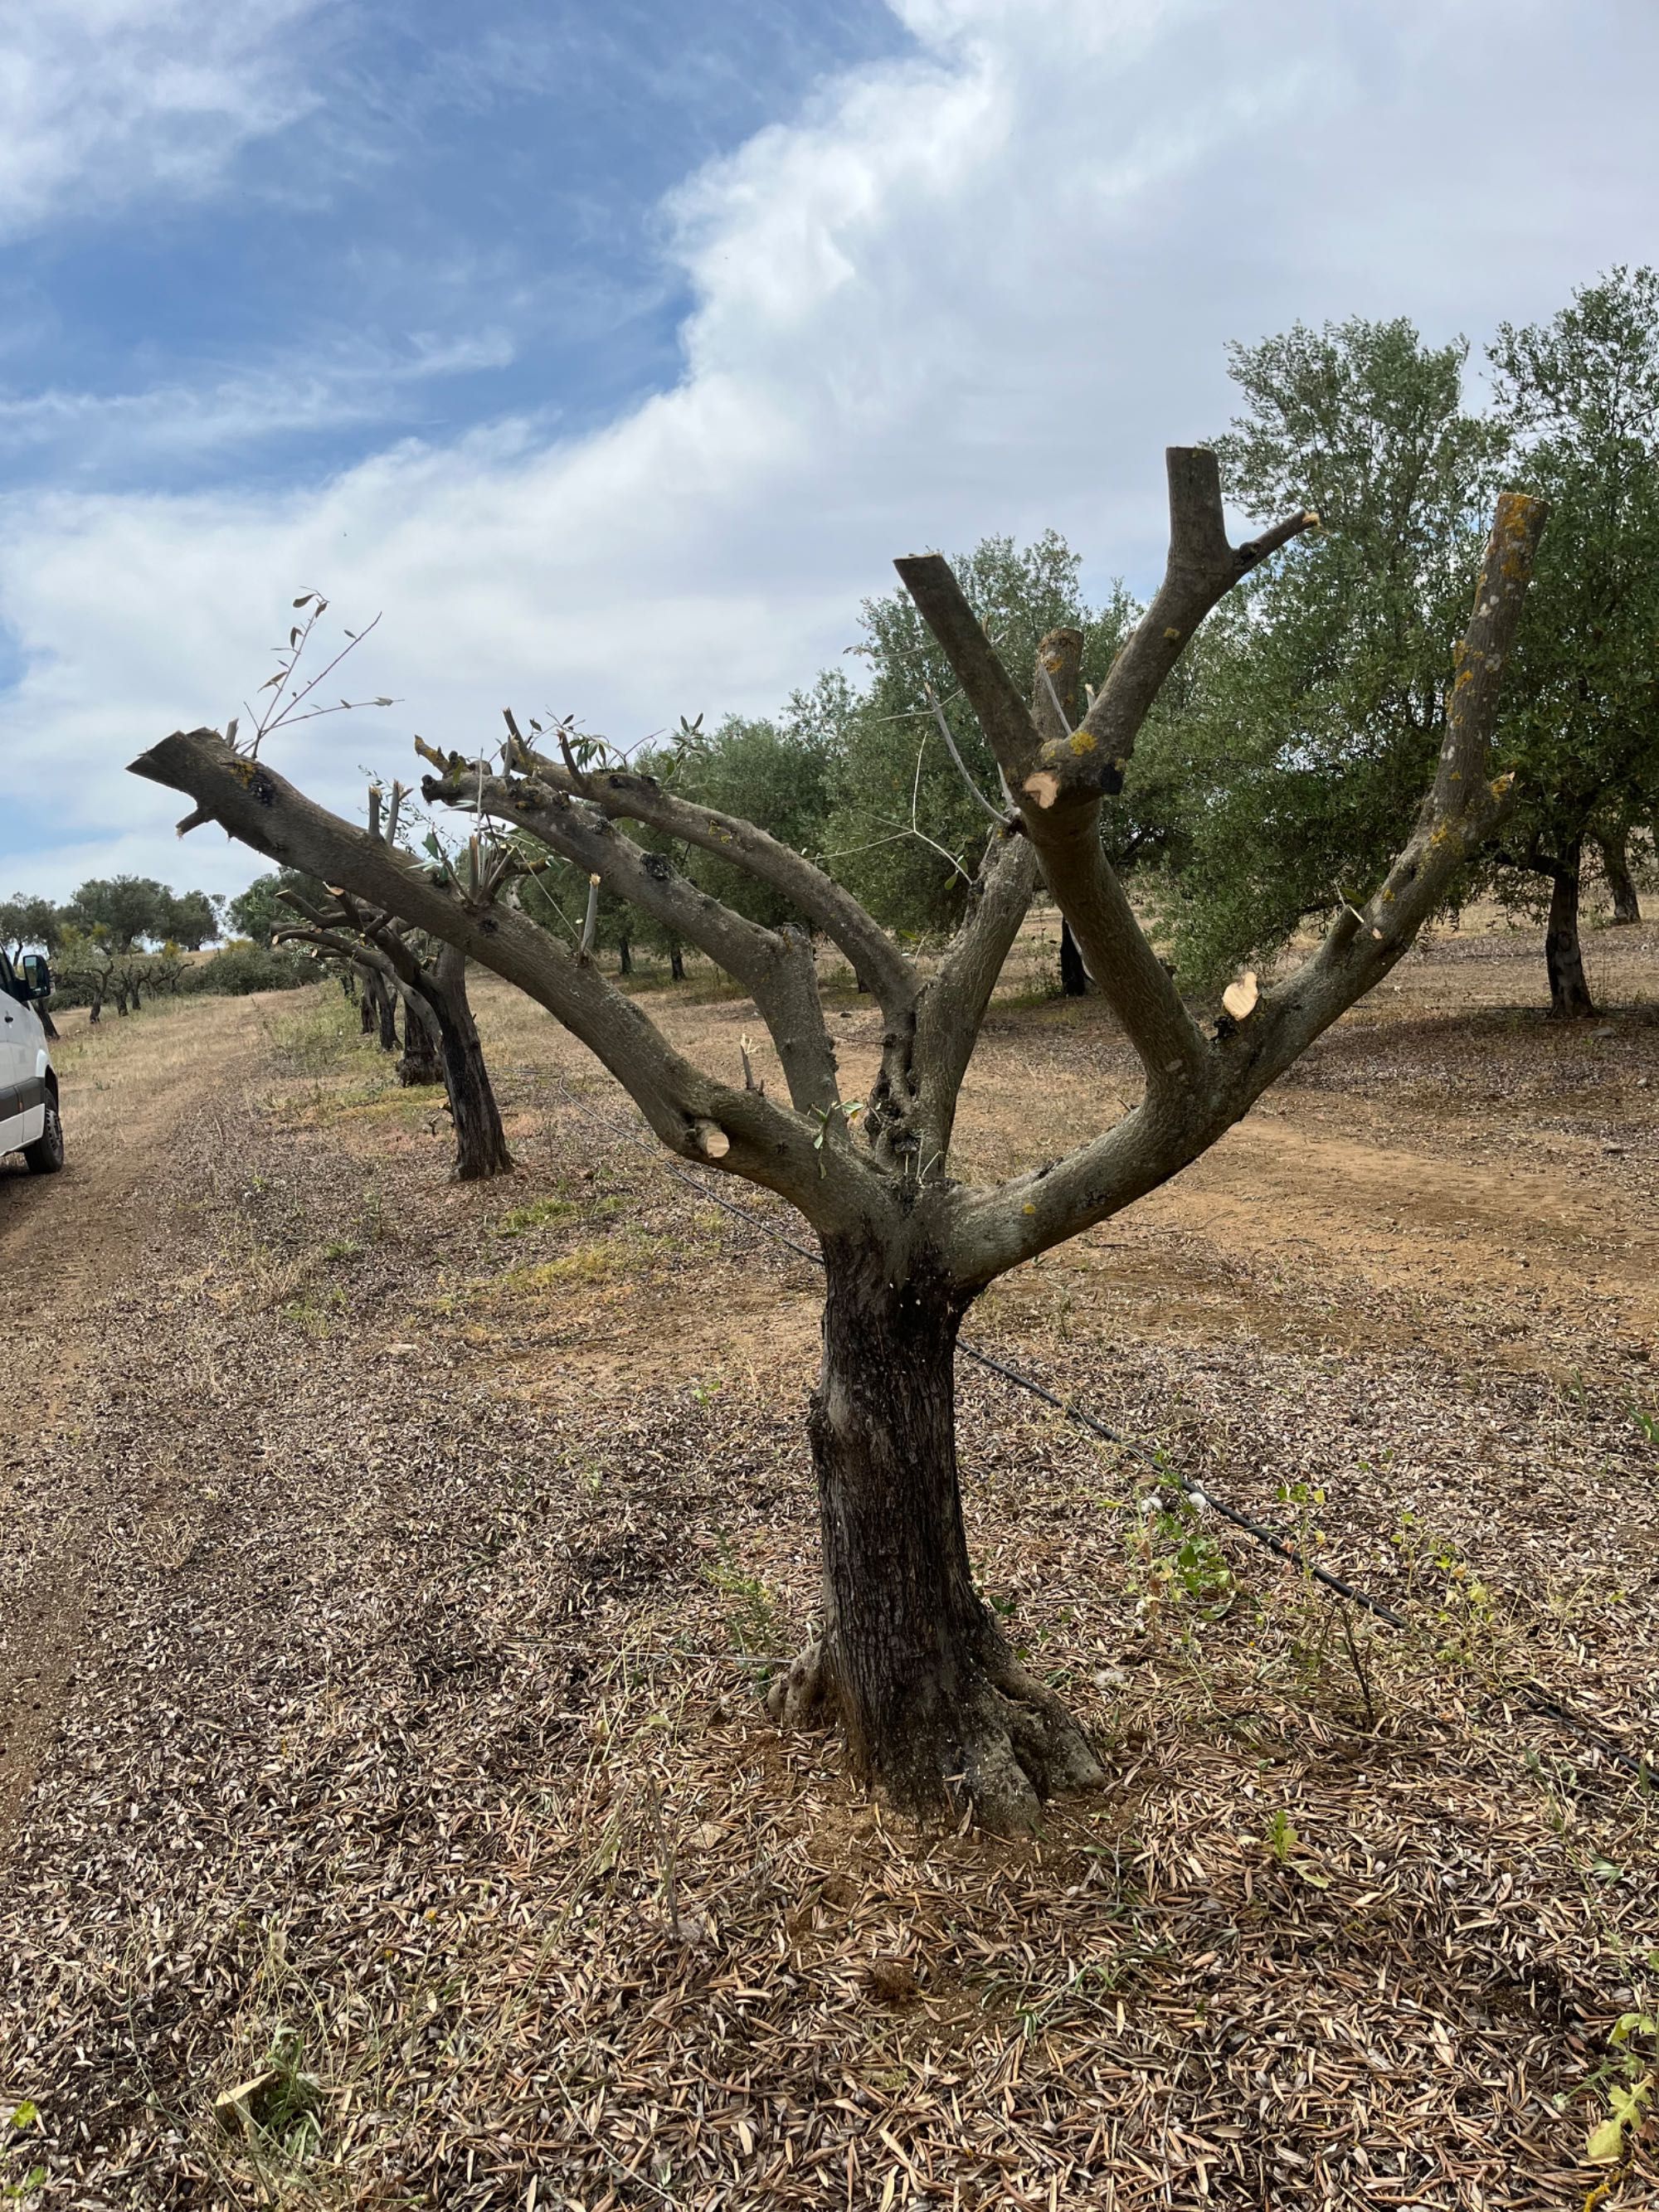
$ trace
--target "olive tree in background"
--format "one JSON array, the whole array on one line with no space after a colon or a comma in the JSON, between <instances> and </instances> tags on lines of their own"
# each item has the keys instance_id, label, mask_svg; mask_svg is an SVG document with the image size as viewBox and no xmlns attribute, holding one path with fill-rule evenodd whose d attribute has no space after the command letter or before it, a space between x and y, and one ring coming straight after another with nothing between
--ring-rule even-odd
<instances>
[{"instance_id":1,"label":"olive tree in background","mask_svg":"<svg viewBox=\"0 0 1659 2212\"><path fill-rule=\"evenodd\" d=\"M300 944L355 972L381 1016L382 1040L390 1007L401 1000L404 1017L404 1050L398 1071L404 1084L443 1084L454 1136L456 1177L465 1182L510 1172L513 1164L467 993L465 951L444 938L412 928L392 910L364 902L341 888L325 888L313 896L289 883L278 894L289 921L272 932L272 945ZM439 872L454 881L472 908L487 911L515 868L514 854L505 846L484 851L475 837L463 857L447 859L434 850ZM389 798L377 784L368 793L369 836L395 850L404 787L394 782Z\"/></svg>"},{"instance_id":2,"label":"olive tree in background","mask_svg":"<svg viewBox=\"0 0 1659 2212\"><path fill-rule=\"evenodd\" d=\"M1632 831L1659 813L1659 272L1614 269L1545 325L1502 328L1490 354L1496 378L1495 413L1512 440L1515 474L1550 500L1555 517L1506 708L1504 745L1518 764L1518 803L1495 857L1498 887L1516 903L1545 907L1545 950L1553 1013L1566 1018L1594 1014L1580 939L1580 901L1587 847L1598 846L1620 919L1640 920L1626 852Z\"/></svg>"},{"instance_id":3,"label":"olive tree in background","mask_svg":"<svg viewBox=\"0 0 1659 2212\"><path fill-rule=\"evenodd\" d=\"M1523 494L1502 496L1456 670L1443 742L1416 827L1370 899L1341 910L1314 956L1262 995L1245 988L1213 1035L1200 1029L1137 921L1098 833L1102 801L1119 788L1140 729L1198 626L1232 586L1309 524L1301 511L1239 548L1227 543L1214 454L1176 448L1168 457L1172 543L1164 582L1075 726L1054 709L1071 689L1084 639L1063 628L1041 641L1024 697L940 556L896 564L1011 794L1009 817L990 834L960 925L934 972L925 977L850 892L816 865L740 818L686 799L623 766L592 766L508 738L499 774L453 757L425 785L426 794L532 836L696 945L750 994L783 1069L783 1097L700 1070L583 953L515 912L489 906L309 800L274 770L210 729L173 733L131 765L193 801L182 830L212 819L270 858L305 869L475 957L546 1006L623 1084L671 1151L781 1194L817 1231L826 1269L822 1371L809 1413L823 1549L822 1606L816 1638L775 1686L784 1720L839 1717L853 1766L907 1810L936 1814L964 1796L989 1825L1029 1826L1044 1795L1099 1781L1097 1755L1063 1704L1020 1663L973 1585L957 1480L952 1362L963 1316L994 1279L1133 1203L1203 1153L1326 1028L1393 967L1509 804L1508 785L1489 774L1488 738L1545 510ZM987 1189L957 1181L950 1159L957 1097L996 979L1040 880L1045 880L1145 1069L1139 1103L1071 1154ZM869 989L883 1016L881 1067L866 1100L842 1097L808 928L831 939ZM630 822L716 856L783 896L800 923L758 924L708 894L626 833Z\"/></svg>"},{"instance_id":4,"label":"olive tree in background","mask_svg":"<svg viewBox=\"0 0 1659 2212\"><path fill-rule=\"evenodd\" d=\"M1159 902L1183 981L1194 985L1278 951L1304 921L1329 915L1393 850L1443 735L1454 641L1499 473L1548 499L1554 518L1497 738L1499 760L1516 774L1516 798L1501 840L1449 889L1459 900L1483 889L1547 923L1544 948L1552 1014L1569 1018L1594 1012L1578 938L1580 893L1589 853L1598 854L1619 921L1641 918L1630 859L1644 855L1659 794L1659 276L1615 269L1546 325L1501 331L1490 351L1493 399L1483 414L1464 405L1465 346L1427 347L1409 322L1353 320L1230 349L1244 408L1218 446L1229 495L1257 520L1299 499L1320 513L1323 527L1239 596L1204 641L1188 708L1151 730L1149 748L1186 793L1187 838Z\"/></svg>"},{"instance_id":5,"label":"olive tree in background","mask_svg":"<svg viewBox=\"0 0 1659 2212\"><path fill-rule=\"evenodd\" d=\"M1228 353L1242 410L1217 446L1228 497L1257 523L1299 503L1316 511L1321 523L1280 562L1253 577L1200 641L1187 712L1149 732L1149 746L1184 792L1188 834L1178 871L1164 880L1158 902L1183 984L1201 987L1274 954L1305 921L1328 918L1396 848L1443 738L1453 656L1496 489L1501 434L1462 405L1464 346L1426 346L1409 321L1354 319L1315 330L1303 326Z\"/></svg>"}]
</instances>

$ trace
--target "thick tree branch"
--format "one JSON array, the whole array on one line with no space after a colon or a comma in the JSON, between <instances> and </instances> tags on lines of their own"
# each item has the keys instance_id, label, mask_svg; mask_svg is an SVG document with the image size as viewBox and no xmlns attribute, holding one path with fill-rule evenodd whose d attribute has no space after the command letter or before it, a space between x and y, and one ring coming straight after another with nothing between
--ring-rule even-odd
<instances>
[{"instance_id":1,"label":"thick tree branch","mask_svg":"<svg viewBox=\"0 0 1659 2212\"><path fill-rule=\"evenodd\" d=\"M1027 836L1004 831L993 837L986 850L967 914L925 994L918 1015L915 1058L929 1141L943 1154L948 1152L958 1093L997 981L1027 913L1038 876L1037 857ZM1033 672L1031 717L1038 732L1065 728L1068 714L1075 713L1084 641L1077 629L1061 626L1039 643Z\"/></svg>"},{"instance_id":2,"label":"thick tree branch","mask_svg":"<svg viewBox=\"0 0 1659 2212\"><path fill-rule=\"evenodd\" d=\"M1547 509L1542 502L1514 492L1501 495L1469 625L1455 665L1469 677L1455 687L1446 746L1417 827L1376 896L1362 909L1344 908L1316 954L1262 999L1245 1020L1224 1020L1221 1039L1183 1083L1149 1088L1146 1101L1106 1133L1061 1160L988 1194L955 1193L952 1260L969 1288L1117 1212L1166 1180L1206 1149L1314 1040L1395 964L1444 897L1456 872L1496 829L1510 801L1510 779L1491 777L1489 756L1502 671L1513 643Z\"/></svg>"},{"instance_id":3,"label":"thick tree branch","mask_svg":"<svg viewBox=\"0 0 1659 2212\"><path fill-rule=\"evenodd\" d=\"M1141 722L1194 629L1226 591L1269 553L1315 520L1301 513L1237 550L1226 539L1216 457L1203 450L1171 448L1167 454L1172 538L1164 583L1080 725L1066 730L1044 685L1028 712L945 562L935 555L896 564L972 705L1017 801L1042 872L1096 981L1137 1048L1152 1091L1175 1082L1204 1083L1207 1047L1136 920L1126 894L1101 848L1097 817L1102 797L1117 793Z\"/></svg>"},{"instance_id":4,"label":"thick tree branch","mask_svg":"<svg viewBox=\"0 0 1659 2212\"><path fill-rule=\"evenodd\" d=\"M939 554L897 558L893 564L950 665L961 690L979 721L987 743L1011 792L1018 799L1024 780L1035 765L1041 741L1032 714L969 603L948 562Z\"/></svg>"},{"instance_id":5,"label":"thick tree branch","mask_svg":"<svg viewBox=\"0 0 1659 2212\"><path fill-rule=\"evenodd\" d=\"M1053 798L1033 792L1041 805L1056 805L1073 793L1117 789L1146 716L1181 653L1206 617L1231 588L1272 553L1318 522L1312 511L1299 511L1236 549L1227 542L1217 456L1206 449L1170 447L1166 454L1171 538L1164 580L1145 616L1125 644L1078 730L1060 744L1045 747L1041 766L1057 779Z\"/></svg>"},{"instance_id":6,"label":"thick tree branch","mask_svg":"<svg viewBox=\"0 0 1659 2212\"><path fill-rule=\"evenodd\" d=\"M1491 750L1504 669L1511 651L1548 510L1547 503L1521 493L1505 491L1498 499L1468 629L1457 651L1444 738L1433 783L1413 832L1379 890L1363 908L1341 909L1316 953L1265 995L1248 1025L1222 1045L1231 1079L1246 1068L1252 1098L1290 1064L1321 1032L1392 969L1443 902L1458 870L1494 835L1514 803L1513 777L1492 775Z\"/></svg>"},{"instance_id":7,"label":"thick tree branch","mask_svg":"<svg viewBox=\"0 0 1659 2212\"><path fill-rule=\"evenodd\" d=\"M839 1097L833 1048L819 1002L815 967L805 931L763 928L702 891L675 871L663 856L645 852L591 804L538 781L483 777L473 769L462 780L427 778L427 797L448 799L451 787L464 787L464 799L448 799L525 831L706 954L750 991L775 1042L793 1105L801 1112L823 1112L837 1104Z\"/></svg>"},{"instance_id":8,"label":"thick tree branch","mask_svg":"<svg viewBox=\"0 0 1659 2212\"><path fill-rule=\"evenodd\" d=\"M203 812L257 851L333 884L454 946L534 997L579 1038L626 1087L663 1143L684 1157L705 1159L781 1194L820 1228L852 1229L879 1202L880 1177L848 1149L814 1148L811 1123L763 1096L718 1084L674 1050L630 999L522 915L479 910L431 879L418 864L311 801L274 770L240 755L215 731L171 734L131 764L131 772L186 794Z\"/></svg>"},{"instance_id":9,"label":"thick tree branch","mask_svg":"<svg viewBox=\"0 0 1659 2212\"><path fill-rule=\"evenodd\" d=\"M586 799L609 819L629 819L694 845L767 884L796 907L806 921L836 944L890 1019L911 1011L919 985L913 968L854 897L811 862L752 823L674 796L651 777L618 769L580 774L533 750L520 739L512 748L514 762L548 792ZM466 787L469 774L476 788L476 765L422 748L442 772L422 781L423 796L462 807L471 803Z\"/></svg>"}]
</instances>

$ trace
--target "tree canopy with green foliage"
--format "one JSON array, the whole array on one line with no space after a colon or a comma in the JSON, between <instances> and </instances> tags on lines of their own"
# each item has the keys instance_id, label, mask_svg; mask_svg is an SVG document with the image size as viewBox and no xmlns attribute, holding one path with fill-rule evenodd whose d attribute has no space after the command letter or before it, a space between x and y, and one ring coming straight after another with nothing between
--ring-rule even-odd
<instances>
[{"instance_id":1,"label":"tree canopy with green foliage","mask_svg":"<svg viewBox=\"0 0 1659 2212\"><path fill-rule=\"evenodd\" d=\"M1499 431L1462 406L1463 344L1428 347L1408 321L1352 320L1231 349L1231 373L1246 404L1229 434L1216 441L1230 500L1259 520L1299 501L1319 514L1321 526L1249 580L1206 636L1192 666L1183 712L1168 718L1158 737L1164 771L1186 793L1186 836L1180 872L1165 880L1164 902L1182 980L1202 987L1284 943L1301 922L1364 891L1400 842L1443 740L1455 639L1477 567L1503 442Z\"/></svg>"},{"instance_id":2,"label":"tree canopy with green foliage","mask_svg":"<svg viewBox=\"0 0 1659 2212\"><path fill-rule=\"evenodd\" d=\"M1553 1010L1562 1016L1592 1011L1578 948L1578 899L1585 843L1600 842L1615 881L1627 836L1659 810L1659 286L1652 271L1616 270L1545 325L1503 329L1490 352L1493 402L1482 414L1464 404L1465 345L1426 346L1409 322L1353 320L1231 349L1232 374L1246 404L1218 448L1230 498L1256 519L1300 499L1320 514L1322 527L1245 585L1193 654L1185 706L1148 738L1187 796L1180 869L1162 884L1164 914L1184 985L1200 988L1281 947L1299 925L1364 896L1397 846L1445 730L1454 636L1479 556L1482 519L1501 475L1549 499L1554 519L1505 697L1498 757L1516 775L1516 800L1502 843L1449 887L1454 901L1485 884L1515 904L1550 907L1546 953Z\"/></svg>"},{"instance_id":3,"label":"tree canopy with green foliage","mask_svg":"<svg viewBox=\"0 0 1659 2212\"><path fill-rule=\"evenodd\" d=\"M1546 325L1502 327L1492 349L1495 416L1507 436L1516 479L1551 502L1553 520L1516 653L1500 743L1517 770L1517 805L1486 874L1521 903L1548 903L1546 952L1553 1012L1566 1017L1594 1012L1579 943L1579 903L1585 844L1595 838L1619 850L1633 826L1652 823L1659 808L1659 273L1620 268L1575 294L1572 302Z\"/></svg>"}]
</instances>

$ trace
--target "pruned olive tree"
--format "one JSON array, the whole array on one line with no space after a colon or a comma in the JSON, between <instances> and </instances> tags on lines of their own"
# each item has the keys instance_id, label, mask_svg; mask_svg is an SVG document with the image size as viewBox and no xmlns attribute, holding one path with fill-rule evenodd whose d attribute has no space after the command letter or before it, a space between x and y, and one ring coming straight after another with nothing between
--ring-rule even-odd
<instances>
[{"instance_id":1,"label":"pruned olive tree","mask_svg":"<svg viewBox=\"0 0 1659 2212\"><path fill-rule=\"evenodd\" d=\"M1028 704L939 556L901 560L897 568L976 714L1016 810L989 838L968 914L933 973L924 977L849 893L802 856L739 818L700 805L622 766L593 769L509 739L498 775L455 757L424 787L532 836L706 952L749 991L775 1043L787 1097L722 1082L690 1062L592 961L511 910L488 909L320 807L210 730L174 733L133 763L135 772L190 795L192 824L212 818L264 853L316 873L464 950L547 1006L623 1083L670 1150L781 1194L817 1229L827 1271L822 1369L808 1419L819 1500L823 1575L818 1632L779 1687L785 1719L839 1718L854 1770L911 1812L938 1814L965 1796L988 1825L1029 1826L1044 1795L1099 1780L1097 1753L1063 1704L1020 1664L974 1586L958 1488L952 1360L963 1314L994 1279L1127 1206L1203 1153L1324 1030L1395 965L1510 800L1487 757L1496 702L1545 514L1540 501L1503 495L1456 667L1443 746L1415 830L1366 904L1344 908L1310 958L1206 1033L1140 928L1097 834L1102 802L1116 791L1143 720L1197 626L1234 584L1312 520L1300 513L1239 548L1227 543L1214 455L1176 448L1168 457L1172 539L1164 580L1080 720L1059 708L1073 690L1080 635L1060 629L1042 640ZM1145 1068L1141 1101L1076 1152L988 1189L959 1182L950 1164L957 1096L1000 968L1042 878ZM808 930L833 940L878 1003L884 1019L880 1070L860 1113L842 1096ZM781 893L806 927L757 925L693 884L623 831L629 821L716 856Z\"/></svg>"},{"instance_id":2,"label":"pruned olive tree","mask_svg":"<svg viewBox=\"0 0 1659 2212\"><path fill-rule=\"evenodd\" d=\"M289 884L276 896L296 920L273 931L272 943L301 943L325 957L341 962L363 979L366 994L377 988L386 1005L400 999L404 1011L404 1049L398 1073L407 1084L443 1083L454 1136L456 1178L478 1181L511 1170L513 1163L468 996L465 950L444 938L414 930L392 910L366 903L344 889L328 885L319 898ZM468 899L482 909L489 907L518 866L516 857L507 847L486 851L475 838L459 862L440 861L440 871L465 880ZM393 783L389 799L377 784L368 792L368 835L394 849L404 787Z\"/></svg>"}]
</instances>

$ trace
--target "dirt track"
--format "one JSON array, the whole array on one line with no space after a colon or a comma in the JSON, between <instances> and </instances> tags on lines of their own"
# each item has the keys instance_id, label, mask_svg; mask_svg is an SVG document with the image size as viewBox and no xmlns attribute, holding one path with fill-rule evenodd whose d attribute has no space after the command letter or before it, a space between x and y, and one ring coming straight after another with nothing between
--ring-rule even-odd
<instances>
[{"instance_id":1,"label":"dirt track","mask_svg":"<svg viewBox=\"0 0 1659 2212\"><path fill-rule=\"evenodd\" d=\"M92 1032L81 1014L66 1016L59 1064L69 1160L58 1177L31 1176L15 1154L0 1164L0 1343L5 1344L9 1387L0 1412L0 1469L3 1469L9 1539L0 1559L0 1850L57 1724L98 1575L115 1571L140 1492L108 1496L82 1442L96 1420L104 1378L119 1373L134 1313L133 1293L169 1232L153 1188L177 1127L203 1100L233 1090L252 1066L257 1025L248 1003L214 1000L169 1014L170 1024L190 1023L188 1048L175 1027L163 1044L154 1028L110 1021Z\"/></svg>"}]
</instances>

